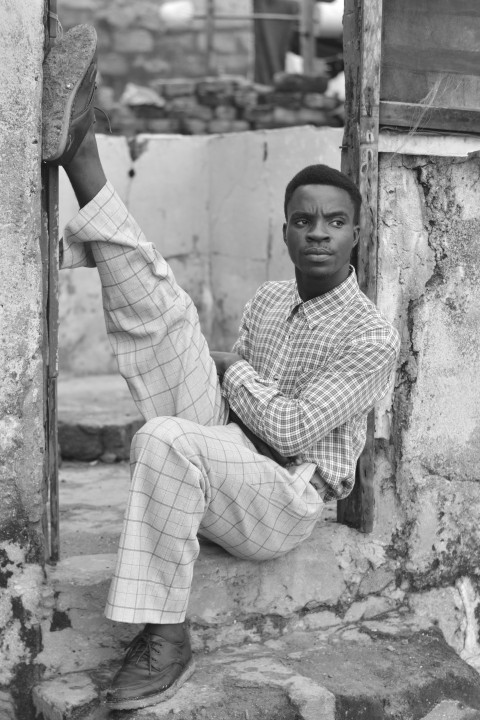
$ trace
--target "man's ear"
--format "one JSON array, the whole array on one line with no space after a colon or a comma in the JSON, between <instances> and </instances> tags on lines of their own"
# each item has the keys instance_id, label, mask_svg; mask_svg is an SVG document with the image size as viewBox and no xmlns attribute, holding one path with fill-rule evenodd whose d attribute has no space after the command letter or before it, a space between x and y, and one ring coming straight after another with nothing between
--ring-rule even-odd
<instances>
[{"instance_id":1,"label":"man's ear","mask_svg":"<svg viewBox=\"0 0 480 720\"><path fill-rule=\"evenodd\" d=\"M360 227L361 226L357 225L353 228L353 247L354 247L358 244L360 236Z\"/></svg>"},{"instance_id":2,"label":"man's ear","mask_svg":"<svg viewBox=\"0 0 480 720\"><path fill-rule=\"evenodd\" d=\"M285 245L287 242L286 233L287 227L287 223L284 223L282 227L283 237L283 238Z\"/></svg>"}]
</instances>

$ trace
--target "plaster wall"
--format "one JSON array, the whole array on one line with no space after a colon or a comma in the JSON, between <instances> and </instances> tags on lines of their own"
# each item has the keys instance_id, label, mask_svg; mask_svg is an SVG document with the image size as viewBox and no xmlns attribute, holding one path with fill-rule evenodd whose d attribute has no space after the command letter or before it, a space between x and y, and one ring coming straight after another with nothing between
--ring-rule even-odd
<instances>
[{"instance_id":1,"label":"plaster wall","mask_svg":"<svg viewBox=\"0 0 480 720\"><path fill-rule=\"evenodd\" d=\"M444 626L443 631L462 656L480 667L478 642L480 570L480 379L478 375L480 302L480 221L479 200L480 160L477 156L446 157L387 154L380 155L378 305L402 333L402 347L393 403L390 408L388 399L378 408L376 418L377 454L377 534L384 539L386 555L397 563L398 571L409 589L412 608Z\"/></svg>"},{"instance_id":2,"label":"plaster wall","mask_svg":"<svg viewBox=\"0 0 480 720\"><path fill-rule=\"evenodd\" d=\"M244 305L264 280L292 277L292 268L282 238L284 188L292 175L306 165L317 162L339 167L342 129L304 127L213 136L142 136L130 147L125 138L97 136L106 173L149 239L169 261L180 284L191 296L196 304L204 332L212 347L229 350L236 336ZM65 375L103 374L116 371L116 366L104 328L100 286L96 271L76 269L60 272L60 371ZM66 178L62 173L60 191L60 228L77 212L77 205Z\"/></svg>"},{"instance_id":3,"label":"plaster wall","mask_svg":"<svg viewBox=\"0 0 480 720\"><path fill-rule=\"evenodd\" d=\"M0 712L1 718L27 717L31 703L28 690L34 680L33 659L40 649L39 608L43 579L44 542L42 528L44 504L44 447L43 403L44 281L42 266L41 235L40 120L44 31L44 0L19 0L15 3L0 0L0 157L2 172L0 187L0 401Z\"/></svg>"}]
</instances>

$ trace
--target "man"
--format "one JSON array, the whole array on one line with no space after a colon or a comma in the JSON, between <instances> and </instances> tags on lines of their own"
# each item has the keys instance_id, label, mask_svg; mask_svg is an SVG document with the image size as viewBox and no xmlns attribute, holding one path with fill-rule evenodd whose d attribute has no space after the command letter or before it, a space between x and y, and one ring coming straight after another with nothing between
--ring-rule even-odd
<instances>
[{"instance_id":1,"label":"man","mask_svg":"<svg viewBox=\"0 0 480 720\"><path fill-rule=\"evenodd\" d=\"M96 39L94 29L79 25L64 36L45 61L44 160L63 165L82 209L66 229L61 258L62 267L96 266L101 278L107 329L122 373L146 422L132 442L132 482L115 572L106 607L109 619L145 625L132 642L106 696L110 708L131 709L152 705L171 696L193 672L194 666L185 619L199 534L215 542L237 557L259 560L275 558L297 546L311 534L326 501L345 497L353 487L356 461L364 443L367 412L386 391L398 348L398 335L360 291L348 259L359 238L358 217L361 199L357 189L345 175L324 166L310 166L295 176L286 188L284 238L295 269L295 280L265 283L245 308L240 334L232 353L211 353L201 332L194 304L177 284L167 263L146 239L104 176L93 131L93 107Z\"/></svg>"}]
</instances>

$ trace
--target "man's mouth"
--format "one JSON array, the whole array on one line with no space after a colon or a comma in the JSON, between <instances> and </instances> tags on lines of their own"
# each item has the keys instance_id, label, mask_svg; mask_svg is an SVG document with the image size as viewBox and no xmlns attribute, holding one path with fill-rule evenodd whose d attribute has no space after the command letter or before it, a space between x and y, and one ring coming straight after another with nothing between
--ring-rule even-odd
<instances>
[{"instance_id":1,"label":"man's mouth","mask_svg":"<svg viewBox=\"0 0 480 720\"><path fill-rule=\"evenodd\" d=\"M310 248L305 251L306 256L307 255L324 256L326 256L333 254L329 251L324 249L318 248Z\"/></svg>"}]
</instances>

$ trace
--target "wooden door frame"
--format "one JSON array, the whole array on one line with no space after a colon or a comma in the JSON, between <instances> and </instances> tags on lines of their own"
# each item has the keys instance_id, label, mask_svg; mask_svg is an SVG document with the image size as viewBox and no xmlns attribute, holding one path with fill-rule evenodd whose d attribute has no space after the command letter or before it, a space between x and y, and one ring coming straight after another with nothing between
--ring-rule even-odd
<instances>
[{"instance_id":1,"label":"wooden door frame","mask_svg":"<svg viewBox=\"0 0 480 720\"><path fill-rule=\"evenodd\" d=\"M341 160L341 168L358 186L363 199L360 222L361 238L356 254L355 261L359 287L375 304L377 299L377 265L378 247L377 224L378 202L378 153L382 24L382 0L345 0L344 23L344 53L346 94L345 111L346 118ZM354 489L348 498L337 503L337 520L367 534L373 530L375 506L374 478L375 460L375 439L374 416L372 411L368 416L366 444L357 464L357 475Z\"/></svg>"}]
</instances>

